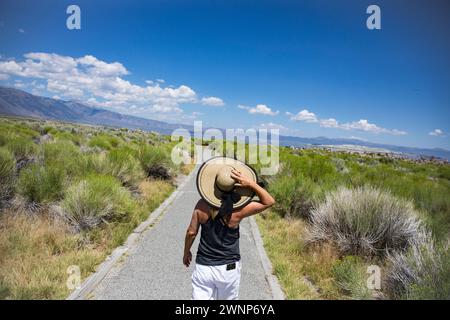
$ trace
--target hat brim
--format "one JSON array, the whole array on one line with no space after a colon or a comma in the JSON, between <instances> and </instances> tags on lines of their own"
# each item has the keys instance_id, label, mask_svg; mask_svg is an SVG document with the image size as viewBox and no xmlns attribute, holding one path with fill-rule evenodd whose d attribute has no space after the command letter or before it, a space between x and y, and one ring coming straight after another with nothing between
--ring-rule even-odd
<instances>
[{"instance_id":1,"label":"hat brim","mask_svg":"<svg viewBox=\"0 0 450 320\"><path fill-rule=\"evenodd\" d=\"M225 165L231 166L242 173L246 177L256 182L257 180L257 175L255 170L241 161L234 159L220 156L218 157L214 157L203 163L199 169L196 182L197 184L197 189L201 197L214 208L220 208L222 195L224 193L216 187L215 181L216 175L219 169ZM254 191L248 188L238 187L238 186L233 189L233 192L241 197L233 204L233 209L241 208L250 202L255 195Z\"/></svg>"}]
</instances>

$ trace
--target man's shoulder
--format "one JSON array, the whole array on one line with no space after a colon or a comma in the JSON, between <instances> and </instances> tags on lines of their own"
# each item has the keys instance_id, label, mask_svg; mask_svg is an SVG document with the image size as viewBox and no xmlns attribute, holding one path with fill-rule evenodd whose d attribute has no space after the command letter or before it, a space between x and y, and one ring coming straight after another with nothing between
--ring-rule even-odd
<instances>
[{"instance_id":1,"label":"man's shoulder","mask_svg":"<svg viewBox=\"0 0 450 320\"><path fill-rule=\"evenodd\" d=\"M195 209L203 212L206 212L210 211L210 205L203 199L199 199L195 207Z\"/></svg>"},{"instance_id":2,"label":"man's shoulder","mask_svg":"<svg viewBox=\"0 0 450 320\"><path fill-rule=\"evenodd\" d=\"M200 219L201 223L203 223L207 221L211 215L211 208L210 206L205 200L201 199L196 203L195 210Z\"/></svg>"}]
</instances>

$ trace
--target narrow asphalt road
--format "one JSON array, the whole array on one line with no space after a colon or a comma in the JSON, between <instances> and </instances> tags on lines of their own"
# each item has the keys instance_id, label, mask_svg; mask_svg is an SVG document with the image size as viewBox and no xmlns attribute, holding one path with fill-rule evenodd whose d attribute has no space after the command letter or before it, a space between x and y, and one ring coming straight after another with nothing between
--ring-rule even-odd
<instances>
[{"instance_id":1,"label":"narrow asphalt road","mask_svg":"<svg viewBox=\"0 0 450 320\"><path fill-rule=\"evenodd\" d=\"M185 231L190 221L193 209L199 197L196 187L194 171L183 186L175 199L166 209L159 218L155 225L146 230L142 235L137 245L130 249L127 253L110 271L90 295L90 299L191 299L191 275L194 267L194 263L187 269L182 263ZM270 290L252 233L249 220L245 219L240 226L241 235L240 242L242 268L240 294L240 299L260 300L273 298ZM199 234L192 248L194 262L200 234Z\"/></svg>"}]
</instances>

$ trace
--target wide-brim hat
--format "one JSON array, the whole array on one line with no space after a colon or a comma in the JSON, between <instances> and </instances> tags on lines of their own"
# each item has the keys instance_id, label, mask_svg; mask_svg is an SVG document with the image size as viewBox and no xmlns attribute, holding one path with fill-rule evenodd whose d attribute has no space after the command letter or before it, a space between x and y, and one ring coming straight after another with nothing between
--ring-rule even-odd
<instances>
[{"instance_id":1,"label":"wide-brim hat","mask_svg":"<svg viewBox=\"0 0 450 320\"><path fill-rule=\"evenodd\" d=\"M257 175L254 169L243 162L235 159L224 157L214 157L203 163L199 169L197 176L197 188L200 195L208 204L215 208L220 208L224 193L232 193L233 199L233 210L244 206L250 202L255 195L253 190L236 185L236 181L230 176L232 168L238 171L244 176L256 182L257 182Z\"/></svg>"}]
</instances>

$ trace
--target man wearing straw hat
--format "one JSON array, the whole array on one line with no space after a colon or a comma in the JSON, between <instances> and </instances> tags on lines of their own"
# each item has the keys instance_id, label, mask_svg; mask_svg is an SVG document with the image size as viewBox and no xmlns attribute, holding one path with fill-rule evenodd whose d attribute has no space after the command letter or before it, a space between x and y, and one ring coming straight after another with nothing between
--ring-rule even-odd
<instances>
[{"instance_id":1,"label":"man wearing straw hat","mask_svg":"<svg viewBox=\"0 0 450 320\"><path fill-rule=\"evenodd\" d=\"M187 268L192 261L191 247L201 225L201 236L196 258L196 265L192 275L192 284L193 288L192 299L197 300L207 300L216 299L225 300L238 299L241 267L239 245L239 224L242 219L263 211L273 205L275 201L271 195L257 183L257 176L255 171L243 162L234 159L222 157L216 157L207 161L200 167L197 177L197 188L201 197L193 212L192 218L186 233L183 263Z\"/></svg>"}]
</instances>

